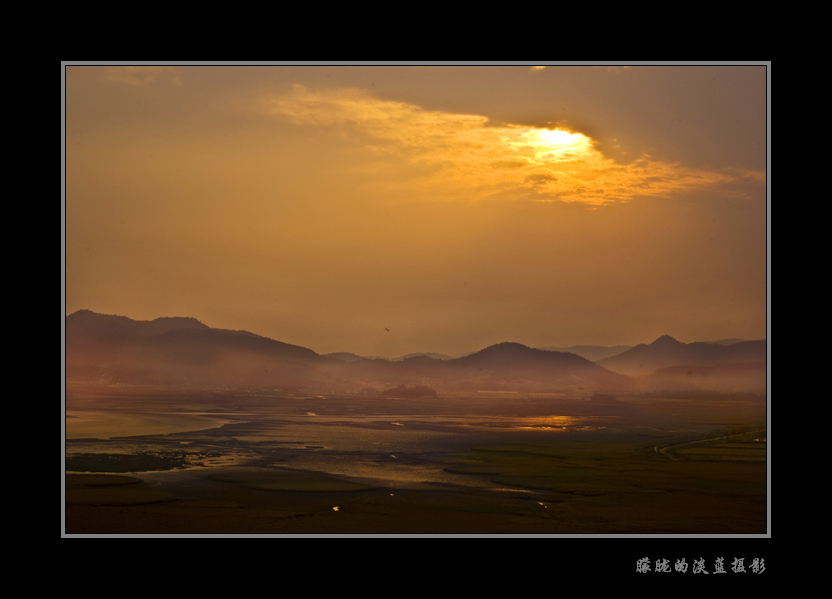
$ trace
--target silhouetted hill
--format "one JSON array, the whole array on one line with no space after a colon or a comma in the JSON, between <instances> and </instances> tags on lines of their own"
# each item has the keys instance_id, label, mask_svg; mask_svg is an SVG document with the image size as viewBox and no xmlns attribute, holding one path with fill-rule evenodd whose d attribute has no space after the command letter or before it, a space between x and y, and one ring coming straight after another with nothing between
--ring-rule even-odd
<instances>
[{"instance_id":1,"label":"silhouetted hill","mask_svg":"<svg viewBox=\"0 0 832 599\"><path fill-rule=\"evenodd\" d=\"M452 357L444 354L429 352L425 352L413 353L389 359L376 356L363 356L350 352L332 352L323 355L346 362L354 362L360 360L386 360L392 362L405 360L417 357L425 357L442 360L452 359Z\"/></svg>"},{"instance_id":2,"label":"silhouetted hill","mask_svg":"<svg viewBox=\"0 0 832 599\"><path fill-rule=\"evenodd\" d=\"M721 339L710 342L720 345L732 345L736 343L742 342L747 340L736 338L730 338L726 339Z\"/></svg>"},{"instance_id":3,"label":"silhouetted hill","mask_svg":"<svg viewBox=\"0 0 832 599\"><path fill-rule=\"evenodd\" d=\"M577 354L578 355L594 362L620 354L632 348L632 346L623 345L611 346L583 345L577 345L568 347L544 347L539 349L550 351L557 351Z\"/></svg>"},{"instance_id":4,"label":"silhouetted hill","mask_svg":"<svg viewBox=\"0 0 832 599\"><path fill-rule=\"evenodd\" d=\"M696 390L697 391L717 391L723 393L742 393L765 394L767 390L767 364L764 360L756 362L742 362L703 366L674 366L659 369L641 380L640 389L651 392Z\"/></svg>"},{"instance_id":5,"label":"silhouetted hill","mask_svg":"<svg viewBox=\"0 0 832 599\"><path fill-rule=\"evenodd\" d=\"M350 376L369 386L385 388L398 385L425 386L446 391L524 391L553 392L578 391L583 394L595 389L627 390L633 382L629 377L613 373L576 355L538 350L513 343L502 343L464 357L453 359L436 359L422 354L399 361L368 359L349 363Z\"/></svg>"},{"instance_id":6,"label":"silhouetted hill","mask_svg":"<svg viewBox=\"0 0 832 599\"><path fill-rule=\"evenodd\" d=\"M432 352L421 352L419 353L413 353L404 355L394 359L394 361L400 361L416 357L427 357L432 359L443 360L448 360L454 357L443 354Z\"/></svg>"},{"instance_id":7,"label":"silhouetted hill","mask_svg":"<svg viewBox=\"0 0 832 599\"><path fill-rule=\"evenodd\" d=\"M333 352L326 354L324 356L342 361L347 363L367 359L359 355L349 352Z\"/></svg>"},{"instance_id":8,"label":"silhouetted hill","mask_svg":"<svg viewBox=\"0 0 832 599\"><path fill-rule=\"evenodd\" d=\"M149 321L136 321L124 316L99 314L88 310L80 310L67 316L65 321L67 337L75 340L80 339L116 340L134 337L146 337L160 334L173 330L183 329L206 330L210 328L191 317L164 317Z\"/></svg>"},{"instance_id":9,"label":"silhouetted hill","mask_svg":"<svg viewBox=\"0 0 832 599\"><path fill-rule=\"evenodd\" d=\"M439 390L484 390L571 391L620 390L629 388L632 379L612 372L574 354L533 349L516 343L501 343L464 357L453 359L432 357L428 354L416 354L396 361L364 358L351 354L320 355L310 349L288 344L247 332L211 328L192 318L163 318L150 321L137 321L121 316L103 315L84 310L66 316L66 379L115 383L202 387L246 387L317 390L335 392L357 390L397 388L402 385L412 388L428 387Z\"/></svg>"},{"instance_id":10,"label":"silhouetted hill","mask_svg":"<svg viewBox=\"0 0 832 599\"><path fill-rule=\"evenodd\" d=\"M569 365L593 369L602 370L587 360L575 354L531 348L522 344L514 342L502 342L488 347L475 353L464 356L453 361L454 363L462 365L503 369L508 368L527 368L540 365L546 365L562 367Z\"/></svg>"},{"instance_id":11,"label":"silhouetted hill","mask_svg":"<svg viewBox=\"0 0 832 599\"><path fill-rule=\"evenodd\" d=\"M123 316L103 315L86 310L81 310L66 317L66 338L68 343L83 341L89 343L111 343L124 344L139 343L145 347L168 348L175 352L179 350L185 351L195 345L200 346L203 353L226 348L311 360L321 358L318 354L309 349L277 341L248 332L211 328L193 318L179 317L166 317L148 321L136 321Z\"/></svg>"},{"instance_id":12,"label":"silhouetted hill","mask_svg":"<svg viewBox=\"0 0 832 599\"><path fill-rule=\"evenodd\" d=\"M726 345L716 343L696 342L687 344L680 342L668 335L663 335L650 344L640 344L618 355L598 361L598 364L613 371L633 376L649 375L661 368L673 366L700 366L765 361L767 356L767 345L765 340L753 341L743 341Z\"/></svg>"},{"instance_id":13,"label":"silhouetted hill","mask_svg":"<svg viewBox=\"0 0 832 599\"><path fill-rule=\"evenodd\" d=\"M273 340L247 332L211 328L192 318L161 318L151 321L136 321L122 316L104 315L82 310L66 317L66 373L68 379L89 380L135 384L160 384L179 386L270 385L283 387L304 386L307 381L321 382L331 376L316 368L331 361L309 349Z\"/></svg>"},{"instance_id":14,"label":"silhouetted hill","mask_svg":"<svg viewBox=\"0 0 832 599\"><path fill-rule=\"evenodd\" d=\"M490 346L480 351L457 359L442 361L443 365L457 375L458 388L477 389L502 388L506 390L517 388L528 390L611 390L626 390L632 382L629 378L610 371L576 354L536 349L517 343L507 342Z\"/></svg>"},{"instance_id":15,"label":"silhouetted hill","mask_svg":"<svg viewBox=\"0 0 832 599\"><path fill-rule=\"evenodd\" d=\"M566 392L587 397L593 393L625 393L636 390L765 390L766 341L745 341L723 345L715 343L682 343L666 335L596 363L574 353L530 348L518 343L499 343L459 358L416 353L397 360L367 358L344 352L323 357L312 350L243 331L212 328L193 318L177 317L138 321L122 316L98 314L84 309L66 317L66 380L175 387L276 389L330 392L431 388L440 391L499 391Z\"/></svg>"}]
</instances>

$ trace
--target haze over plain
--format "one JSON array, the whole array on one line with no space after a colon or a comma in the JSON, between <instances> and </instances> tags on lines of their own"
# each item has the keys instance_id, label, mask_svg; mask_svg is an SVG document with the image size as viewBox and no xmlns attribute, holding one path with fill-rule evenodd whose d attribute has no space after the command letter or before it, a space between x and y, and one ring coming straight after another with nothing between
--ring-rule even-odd
<instances>
[{"instance_id":1,"label":"haze over plain","mask_svg":"<svg viewBox=\"0 0 832 599\"><path fill-rule=\"evenodd\" d=\"M683 341L766 338L766 66L269 66L67 65L66 72L65 312L87 309L144 320L181 314L221 328L243 329L325 353L339 351L388 356L427 351L461 355L504 340L543 346L639 344L668 333Z\"/></svg>"}]
</instances>

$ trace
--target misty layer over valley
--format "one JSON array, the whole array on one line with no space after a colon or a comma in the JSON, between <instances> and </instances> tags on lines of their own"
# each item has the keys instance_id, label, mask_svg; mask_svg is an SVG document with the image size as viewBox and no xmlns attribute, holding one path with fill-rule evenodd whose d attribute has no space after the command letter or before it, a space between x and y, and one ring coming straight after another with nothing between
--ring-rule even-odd
<instances>
[{"instance_id":1,"label":"misty layer over valley","mask_svg":"<svg viewBox=\"0 0 832 599\"><path fill-rule=\"evenodd\" d=\"M310 349L285 343L248 332L212 328L192 318L159 318L149 322L82 310L66 317L66 381L71 382L179 387L188 388L291 391L315 393L378 393L394 388L423 388L436 392L485 391L556 393L588 398L595 393L626 395L653 392L683 392L765 394L766 385L766 344L764 340L717 343L682 343L667 335L594 362L576 352L598 353L601 348L576 347L574 352L531 348L518 343L502 342L458 358L420 353L398 359L368 358L349 353L321 355Z\"/></svg>"}]
</instances>

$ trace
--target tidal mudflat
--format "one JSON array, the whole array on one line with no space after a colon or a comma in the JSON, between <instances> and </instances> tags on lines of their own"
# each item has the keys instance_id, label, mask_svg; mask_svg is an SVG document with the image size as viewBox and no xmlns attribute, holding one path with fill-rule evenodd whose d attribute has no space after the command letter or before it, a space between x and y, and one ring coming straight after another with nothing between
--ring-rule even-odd
<instances>
[{"instance_id":1,"label":"tidal mudflat","mask_svg":"<svg viewBox=\"0 0 832 599\"><path fill-rule=\"evenodd\" d=\"M766 402L754 398L708 399L623 399L601 406L580 398L520 394L452 395L420 399L395 399L372 396L321 396L220 393L171 396L158 392L97 388L67 392L65 459L65 533L76 534L766 534L767 527Z\"/></svg>"}]
</instances>

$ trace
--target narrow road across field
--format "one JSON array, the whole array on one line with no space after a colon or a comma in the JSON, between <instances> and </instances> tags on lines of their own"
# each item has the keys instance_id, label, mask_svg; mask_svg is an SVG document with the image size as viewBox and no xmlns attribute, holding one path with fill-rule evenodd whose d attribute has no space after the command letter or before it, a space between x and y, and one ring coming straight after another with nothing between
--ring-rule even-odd
<instances>
[{"instance_id":1,"label":"narrow road across field","mask_svg":"<svg viewBox=\"0 0 832 599\"><path fill-rule=\"evenodd\" d=\"M751 434L765 433L767 429L757 429L752 431L747 431L731 435L709 438L664 447L656 446L655 445L654 450L656 453L660 453L673 460L677 460L679 459L670 453L681 448L727 441L734 438Z\"/></svg>"}]
</instances>

